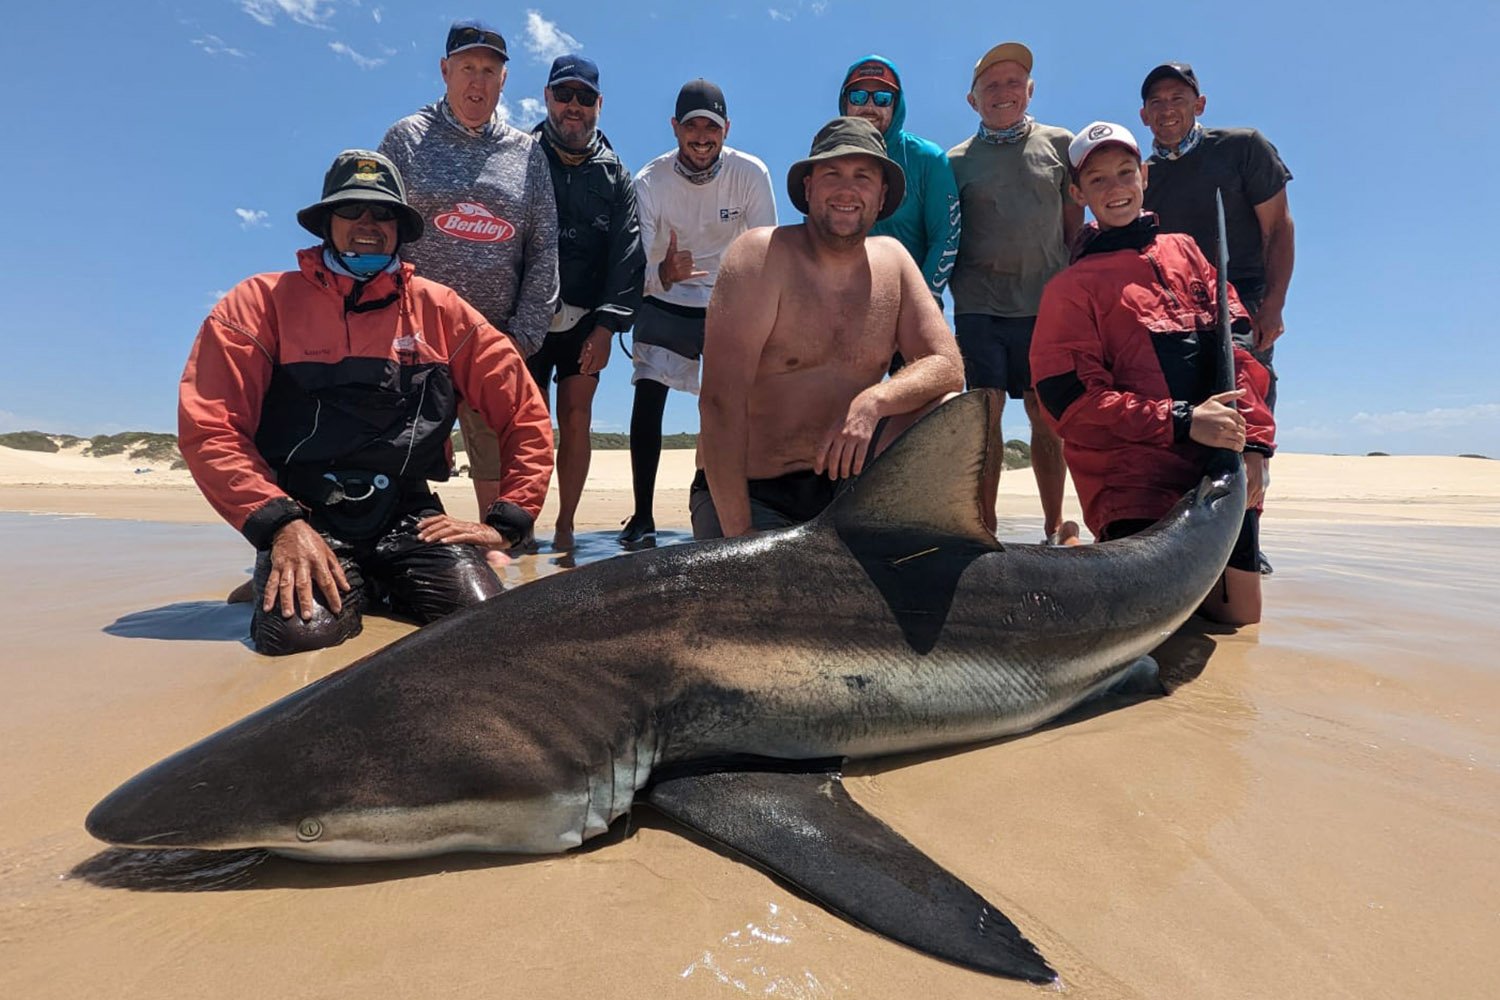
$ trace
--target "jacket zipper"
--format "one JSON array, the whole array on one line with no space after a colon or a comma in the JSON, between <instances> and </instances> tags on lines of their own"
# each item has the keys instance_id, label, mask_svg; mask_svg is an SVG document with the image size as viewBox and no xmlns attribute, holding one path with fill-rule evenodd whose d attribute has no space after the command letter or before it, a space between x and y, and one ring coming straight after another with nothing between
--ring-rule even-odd
<instances>
[{"instance_id":1,"label":"jacket zipper","mask_svg":"<svg viewBox=\"0 0 1500 1000\"><path fill-rule=\"evenodd\" d=\"M1143 254L1151 266L1159 283L1175 309L1181 310L1181 303L1171 289L1152 251L1148 250Z\"/></svg>"}]
</instances>

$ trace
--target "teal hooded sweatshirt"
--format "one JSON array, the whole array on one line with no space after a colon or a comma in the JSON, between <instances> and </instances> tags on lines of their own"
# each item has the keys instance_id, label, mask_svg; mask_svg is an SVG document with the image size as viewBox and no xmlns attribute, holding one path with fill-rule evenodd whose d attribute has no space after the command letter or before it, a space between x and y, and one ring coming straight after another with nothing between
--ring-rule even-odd
<instances>
[{"instance_id":1,"label":"teal hooded sweatshirt","mask_svg":"<svg viewBox=\"0 0 1500 1000\"><path fill-rule=\"evenodd\" d=\"M904 93L898 90L894 104L892 120L884 135L888 155L903 169L906 179L906 195L895 213L874 225L870 234L892 236L906 248L916 262L932 292L940 300L955 265L960 233L960 203L956 182L944 150L934 143L904 130L905 112ZM843 92L855 70L866 63L877 62L889 67L898 82L901 76L889 59L873 54L862 57L849 66L838 94L838 112L843 115Z\"/></svg>"}]
</instances>

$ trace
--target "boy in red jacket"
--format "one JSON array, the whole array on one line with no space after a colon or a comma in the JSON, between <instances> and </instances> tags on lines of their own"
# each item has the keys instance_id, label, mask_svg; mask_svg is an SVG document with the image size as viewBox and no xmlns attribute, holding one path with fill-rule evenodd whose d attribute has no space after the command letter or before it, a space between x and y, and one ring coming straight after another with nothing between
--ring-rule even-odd
<instances>
[{"instance_id":1,"label":"boy in red jacket","mask_svg":"<svg viewBox=\"0 0 1500 1000\"><path fill-rule=\"evenodd\" d=\"M1158 232L1155 215L1141 211L1147 176L1136 140L1123 126L1098 121L1080 131L1069 147L1072 198L1090 209L1096 221L1085 227L1074 247L1072 264L1046 285L1029 356L1043 415L1059 430L1088 526L1100 542L1137 533L1161 518L1201 476L1211 448L1243 451L1248 485L1247 511L1242 531L1222 580L1198 610L1210 618L1238 626L1259 621L1261 614L1260 576L1257 563L1259 515L1263 497L1265 460L1274 450L1274 421L1263 400L1270 377L1242 346L1234 346L1236 390L1211 396L1217 340L1216 273L1190 236ZM1237 334L1248 333L1250 320L1231 287L1230 308Z\"/></svg>"}]
</instances>

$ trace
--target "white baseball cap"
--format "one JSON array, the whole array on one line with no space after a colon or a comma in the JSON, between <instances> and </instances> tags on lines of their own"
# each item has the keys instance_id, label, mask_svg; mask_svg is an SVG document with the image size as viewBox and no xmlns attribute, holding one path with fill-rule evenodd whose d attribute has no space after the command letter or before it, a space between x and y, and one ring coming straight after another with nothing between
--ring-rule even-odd
<instances>
[{"instance_id":1,"label":"white baseball cap","mask_svg":"<svg viewBox=\"0 0 1500 1000\"><path fill-rule=\"evenodd\" d=\"M1108 122L1096 121L1083 128L1069 144L1068 155L1072 170L1076 173L1091 154L1101 147L1113 144L1121 146L1129 150L1140 160L1141 156L1140 147L1131 132L1123 126Z\"/></svg>"}]
</instances>

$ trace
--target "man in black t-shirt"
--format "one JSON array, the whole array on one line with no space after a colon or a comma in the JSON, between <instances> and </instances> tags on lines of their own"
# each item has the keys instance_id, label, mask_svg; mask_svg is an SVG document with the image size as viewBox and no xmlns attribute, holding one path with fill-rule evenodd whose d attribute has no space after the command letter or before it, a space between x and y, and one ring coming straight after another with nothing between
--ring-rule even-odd
<instances>
[{"instance_id":1,"label":"man in black t-shirt","mask_svg":"<svg viewBox=\"0 0 1500 1000\"><path fill-rule=\"evenodd\" d=\"M1211 261L1217 259L1216 188L1223 191L1229 250L1228 277L1253 317L1253 340L1245 345L1273 374L1267 405L1275 406L1275 375L1271 364L1274 343L1284 331L1283 312L1294 263L1294 230L1285 187L1292 177L1275 148L1259 131L1247 128L1206 128L1197 122L1207 104L1192 68L1187 63L1165 63L1153 69L1143 81L1141 119L1155 138L1143 208L1158 214L1161 231L1189 233Z\"/></svg>"}]
</instances>

